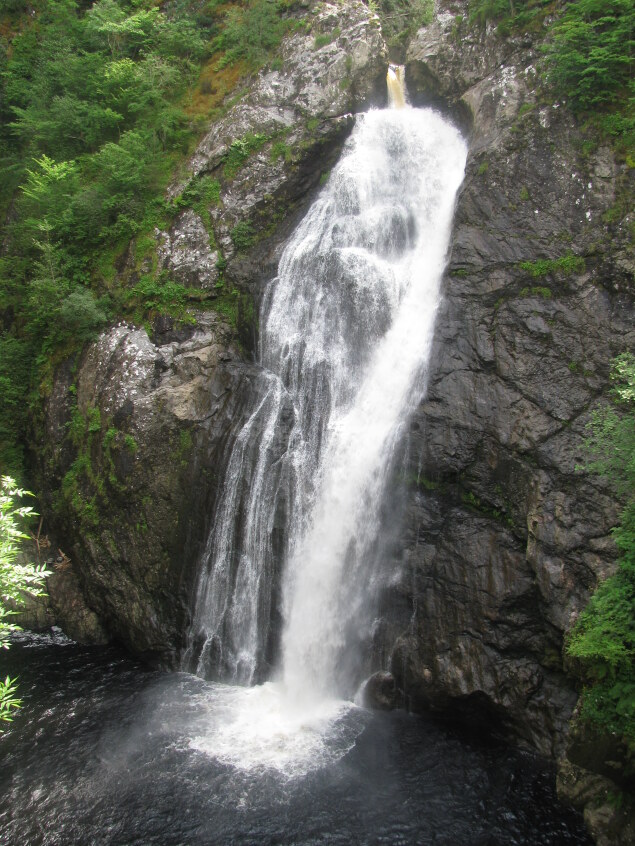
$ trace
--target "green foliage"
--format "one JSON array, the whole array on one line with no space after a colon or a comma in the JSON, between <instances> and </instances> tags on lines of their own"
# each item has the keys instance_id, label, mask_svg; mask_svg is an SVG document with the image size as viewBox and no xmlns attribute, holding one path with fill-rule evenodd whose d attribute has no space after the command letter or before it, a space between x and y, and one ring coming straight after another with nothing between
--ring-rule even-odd
<instances>
[{"instance_id":1,"label":"green foliage","mask_svg":"<svg viewBox=\"0 0 635 846\"><path fill-rule=\"evenodd\" d=\"M14 695L17 692L16 679L11 679L8 675L4 681L0 681L0 722L11 722L13 718L13 711L21 707L22 701Z\"/></svg>"},{"instance_id":2,"label":"green foliage","mask_svg":"<svg viewBox=\"0 0 635 846\"><path fill-rule=\"evenodd\" d=\"M256 320L256 315L253 300L250 295L241 293L238 289L222 285L218 297L213 302L213 309L224 317L229 324L240 333L248 333L252 330Z\"/></svg>"},{"instance_id":3,"label":"green foliage","mask_svg":"<svg viewBox=\"0 0 635 846\"><path fill-rule=\"evenodd\" d=\"M336 40L339 36L341 31L339 27L337 27L329 33L322 33L317 35L314 40L314 47L316 50L331 43Z\"/></svg>"},{"instance_id":4,"label":"green foliage","mask_svg":"<svg viewBox=\"0 0 635 846\"><path fill-rule=\"evenodd\" d=\"M230 234L230 236L235 247L239 251L244 251L254 244L255 237L255 233L252 225L248 222L241 221L234 226Z\"/></svg>"},{"instance_id":5,"label":"green foliage","mask_svg":"<svg viewBox=\"0 0 635 846\"><path fill-rule=\"evenodd\" d=\"M278 140L273 143L271 148L270 157L273 162L277 161L282 158L287 163L291 162L293 158L293 150L284 140Z\"/></svg>"},{"instance_id":6,"label":"green foliage","mask_svg":"<svg viewBox=\"0 0 635 846\"><path fill-rule=\"evenodd\" d=\"M127 294L127 304L129 308L133 309L137 319L142 320L147 316L166 315L186 319L185 306L187 299L187 290L184 286L169 279L164 272L157 276L151 275L143 275L140 280Z\"/></svg>"},{"instance_id":7,"label":"green foliage","mask_svg":"<svg viewBox=\"0 0 635 846\"><path fill-rule=\"evenodd\" d=\"M614 386L612 394L613 400L613 407L594 411L590 427L590 436L586 443L590 457L586 464L586 469L609 477L619 496L632 496L635 489L635 420L633 416L635 409L635 358L632 354L624 353L615 360L611 376Z\"/></svg>"},{"instance_id":8,"label":"green foliage","mask_svg":"<svg viewBox=\"0 0 635 846\"><path fill-rule=\"evenodd\" d=\"M204 175L192 181L187 187L176 204L197 209L198 204L202 204L206 207L216 206L220 204L220 183L208 175Z\"/></svg>"},{"instance_id":9,"label":"green foliage","mask_svg":"<svg viewBox=\"0 0 635 846\"><path fill-rule=\"evenodd\" d=\"M586 266L584 259L571 253L567 253L566 255L554 260L550 259L542 259L532 262L527 261L519 263L519 267L534 278L540 278L552 274L572 275L584 272Z\"/></svg>"},{"instance_id":10,"label":"green foliage","mask_svg":"<svg viewBox=\"0 0 635 846\"><path fill-rule=\"evenodd\" d=\"M603 107L621 94L633 96L635 92L635 83L633 79L633 52L635 45L635 6L631 0L576 0L567 4L563 14L551 29L547 52L550 67L549 79L559 93L567 98L574 109L580 111L590 110L598 106Z\"/></svg>"},{"instance_id":11,"label":"green foliage","mask_svg":"<svg viewBox=\"0 0 635 846\"><path fill-rule=\"evenodd\" d=\"M235 176L238 171L252 154L260 150L268 140L267 136L259 133L247 133L244 137L236 139L231 143L227 152L224 157L223 173L226 178L231 179Z\"/></svg>"},{"instance_id":12,"label":"green foliage","mask_svg":"<svg viewBox=\"0 0 635 846\"><path fill-rule=\"evenodd\" d=\"M540 27L546 14L554 10L554 0L469 0L469 21L483 26L489 21L497 23L497 31L504 36L513 30L532 30Z\"/></svg>"},{"instance_id":13,"label":"green foliage","mask_svg":"<svg viewBox=\"0 0 635 846\"><path fill-rule=\"evenodd\" d=\"M297 21L285 14L297 4L283 0L252 0L248 2L228 4L214 3L215 7L223 5L224 15L222 30L214 40L213 45L214 50L222 53L219 63L219 68L243 60L253 69L257 69L268 61L284 36L297 25Z\"/></svg>"},{"instance_id":14,"label":"green foliage","mask_svg":"<svg viewBox=\"0 0 635 846\"><path fill-rule=\"evenodd\" d=\"M42 587L45 577L49 574L44 567L31 564L18 564L17 560L20 550L20 541L28 537L21 528L23 521L33 514L32 507L16 506L16 499L30 494L18 488L11 477L3 476L0 481L0 647L8 647L7 636L20 628L10 622L10 617L16 613L15 609L25 605L25 593L34 596L40 595L44 592ZM16 690L15 681L7 677L4 682L0 682L0 721L11 721L11 712L20 706L20 700L14 696ZM13 608L7 608L7 603L11 604Z\"/></svg>"},{"instance_id":15,"label":"green foliage","mask_svg":"<svg viewBox=\"0 0 635 846\"><path fill-rule=\"evenodd\" d=\"M32 507L16 506L15 500L30 494L18 488L11 477L3 476L0 481L0 646L6 646L6 640L9 633L20 628L6 621L15 612L4 605L8 601L19 607L24 605L24 591L35 596L43 594L42 583L48 573L44 567L31 564L18 564L16 560L20 551L20 541L29 537L21 529L20 524L33 513Z\"/></svg>"},{"instance_id":16,"label":"green foliage","mask_svg":"<svg viewBox=\"0 0 635 846\"><path fill-rule=\"evenodd\" d=\"M528 297L530 296L539 297L543 299L550 299L552 296L552 292L550 288L546 287L538 286L529 288L529 287L522 288L518 295L521 297Z\"/></svg>"},{"instance_id":17,"label":"green foliage","mask_svg":"<svg viewBox=\"0 0 635 846\"><path fill-rule=\"evenodd\" d=\"M84 534L89 535L100 523L100 507L107 503L113 492L125 492L125 487L117 473L116 464L116 454L134 456L140 448L133 435L120 430L114 426L109 418L104 416L98 407L89 406L83 412L76 406L71 409L70 419L67 424L67 438L73 446L76 457L63 478L60 490L53 505L57 512L78 521Z\"/></svg>"},{"instance_id":18,"label":"green foliage","mask_svg":"<svg viewBox=\"0 0 635 846\"><path fill-rule=\"evenodd\" d=\"M631 146L635 127L633 108L635 85L633 70L635 38L635 6L631 0L574 0L559 4L549 0L469 0L469 21L483 25L488 21L496 22L498 31L502 36L512 31L532 30L545 32L547 39L543 49L546 65L546 79L556 96L564 98L575 112L590 114L593 122L627 149Z\"/></svg>"},{"instance_id":19,"label":"green foliage","mask_svg":"<svg viewBox=\"0 0 635 846\"><path fill-rule=\"evenodd\" d=\"M138 445L134 437L130 434L124 434L124 445L127 450L132 454L136 453L138 449Z\"/></svg>"},{"instance_id":20,"label":"green foliage","mask_svg":"<svg viewBox=\"0 0 635 846\"><path fill-rule=\"evenodd\" d=\"M185 91L195 82L217 26L197 0L175 0L161 7L153 0L99 0L91 5L77 0L32 0L26 15L24 5L13 3L8 11L16 16L13 33L0 55L0 210L12 209L2 230L3 257L0 261L0 310L11 330L0 335L0 372L0 384L9 400L0 411L0 465L19 473L19 434L23 431L29 385L37 385L40 363L89 339L108 321L114 305L125 309L128 302L145 313L155 307L157 296L165 302L166 291L149 290L150 302L142 309L138 303L146 282L140 283L132 298L104 295L104 283L110 287L114 276L113 257L122 252L131 238L148 232L179 209L159 200L178 160L187 152L194 134L181 104ZM186 198L193 206L199 203L206 225L211 225L204 203L211 204L211 179L199 179L198 196Z\"/></svg>"},{"instance_id":21,"label":"green foliage","mask_svg":"<svg viewBox=\"0 0 635 846\"><path fill-rule=\"evenodd\" d=\"M630 756L628 766L631 771L635 768L635 355L625 354L615 360L612 375L614 383L612 407L596 410L589 427L590 434L586 446L589 456L586 469L606 476L625 503L619 526L612 532L621 555L618 572L602 583L581 615L569 638L567 651L586 684L582 699L581 717L605 731L615 733L625 740Z\"/></svg>"},{"instance_id":22,"label":"green foliage","mask_svg":"<svg viewBox=\"0 0 635 846\"><path fill-rule=\"evenodd\" d=\"M375 9L379 16L382 23L382 30L387 41L392 46L404 42L421 27L431 22L434 14L434 0L376 0Z\"/></svg>"},{"instance_id":23,"label":"green foliage","mask_svg":"<svg viewBox=\"0 0 635 846\"><path fill-rule=\"evenodd\" d=\"M20 472L22 465L22 447L16 437L16 432L24 431L26 424L26 405L24 395L24 387L29 381L32 356L32 351L28 342L7 332L0 334L0 395L3 399L0 403L0 458L3 469L15 475Z\"/></svg>"}]
</instances>

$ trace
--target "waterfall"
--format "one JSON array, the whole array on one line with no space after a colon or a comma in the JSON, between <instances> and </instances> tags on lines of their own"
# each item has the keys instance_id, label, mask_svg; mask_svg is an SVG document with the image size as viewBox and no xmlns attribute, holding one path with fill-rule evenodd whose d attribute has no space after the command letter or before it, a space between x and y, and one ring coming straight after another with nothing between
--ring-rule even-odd
<instances>
[{"instance_id":1,"label":"waterfall","mask_svg":"<svg viewBox=\"0 0 635 846\"><path fill-rule=\"evenodd\" d=\"M387 87L390 104L392 108L402 108L406 105L405 84L405 70L403 66L393 65L389 65L387 76Z\"/></svg>"},{"instance_id":2,"label":"waterfall","mask_svg":"<svg viewBox=\"0 0 635 846\"><path fill-rule=\"evenodd\" d=\"M261 305L259 358L262 368L253 412L237 438L228 463L224 486L203 558L184 666L206 677L247 685L276 676L287 700L304 703L351 695L359 681L359 656L371 637L375 599L382 580L380 513L399 444L412 411L422 398L451 226L455 196L463 176L467 148L457 130L434 111L406 106L402 72L391 67L388 78L392 108L362 113L329 180L288 243Z\"/></svg>"}]
</instances>

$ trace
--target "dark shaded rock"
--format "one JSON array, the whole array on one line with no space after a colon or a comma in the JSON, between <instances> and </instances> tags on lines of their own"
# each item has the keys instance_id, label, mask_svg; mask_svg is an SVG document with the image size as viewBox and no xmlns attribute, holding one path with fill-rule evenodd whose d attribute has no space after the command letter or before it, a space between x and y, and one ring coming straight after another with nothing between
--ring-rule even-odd
<instances>
[{"instance_id":1,"label":"dark shaded rock","mask_svg":"<svg viewBox=\"0 0 635 846\"><path fill-rule=\"evenodd\" d=\"M365 707L382 710L391 710L403 706L404 702L403 692L398 689L395 678L390 672L384 671L378 671L368 678L364 684L362 692L362 702Z\"/></svg>"},{"instance_id":2,"label":"dark shaded rock","mask_svg":"<svg viewBox=\"0 0 635 846\"><path fill-rule=\"evenodd\" d=\"M35 544L29 544L23 554L24 562L35 562L45 564L50 573L45 582L45 593L39 596L24 595L25 605L16 611L11 621L22 628L37 632L46 630L56 626L63 630L66 635L78 643L100 645L107 643L109 639L96 614L87 604L71 561L61 551L51 552L50 546L44 547L39 555ZM46 544L50 543L47 535Z\"/></svg>"},{"instance_id":3,"label":"dark shaded rock","mask_svg":"<svg viewBox=\"0 0 635 846\"><path fill-rule=\"evenodd\" d=\"M396 553L386 597L379 656L393 649L389 667L412 708L433 708L471 721L486 713L508 733L555 757L562 750L577 693L562 664L563 639L600 579L614 570L616 553L609 536L620 509L605 482L575 469L585 460L582 445L591 410L607 390L610 358L633 346L632 291L633 255L628 246L627 221L613 227L602 220L624 188L628 174L603 145L590 157L583 154L582 137L572 116L557 103L537 102L534 48L517 38L499 39L492 28L456 30L455 13L466 14L466 3L441 3L434 24L420 31L408 50L407 73L412 101L438 105L469 130L470 152L457 206L454 236L428 376L428 393L412 421L407 448L408 461L401 484L407 498L401 551Z\"/></svg>"},{"instance_id":4,"label":"dark shaded rock","mask_svg":"<svg viewBox=\"0 0 635 846\"><path fill-rule=\"evenodd\" d=\"M618 790L632 797L635 793L635 774L631 763L629 767L629 751L622 738L613 733L603 732L581 719L578 708L576 709L567 740L565 754L560 762L567 762L576 767L611 780Z\"/></svg>"},{"instance_id":5,"label":"dark shaded rock","mask_svg":"<svg viewBox=\"0 0 635 846\"><path fill-rule=\"evenodd\" d=\"M617 801L621 791L615 782L593 770L588 770L579 766L566 757L558 762L557 787L559 798L583 812L585 823L598 846L630 846L635 840L635 812L632 805L620 806Z\"/></svg>"},{"instance_id":6,"label":"dark shaded rock","mask_svg":"<svg viewBox=\"0 0 635 846\"><path fill-rule=\"evenodd\" d=\"M46 587L48 594L48 603L55 620L55 625L59 626L67 636L78 643L87 644L106 644L110 638L100 622L96 613L87 604L77 576L72 565L69 564L62 569L54 571L46 581Z\"/></svg>"},{"instance_id":7,"label":"dark shaded rock","mask_svg":"<svg viewBox=\"0 0 635 846\"><path fill-rule=\"evenodd\" d=\"M121 324L104 333L83 355L73 376L68 368L59 369L47 407L48 438L41 466L46 511L53 514L59 537L63 537L87 602L108 632L136 652L155 654L170 663L179 648L187 620L193 568L204 540L223 466L226 444L234 427L240 426L250 397L251 369L232 345L229 331L215 314L201 314L191 337L159 346L152 343L144 330ZM70 626L64 625L67 634L74 636ZM68 438L68 423L74 434Z\"/></svg>"}]
</instances>

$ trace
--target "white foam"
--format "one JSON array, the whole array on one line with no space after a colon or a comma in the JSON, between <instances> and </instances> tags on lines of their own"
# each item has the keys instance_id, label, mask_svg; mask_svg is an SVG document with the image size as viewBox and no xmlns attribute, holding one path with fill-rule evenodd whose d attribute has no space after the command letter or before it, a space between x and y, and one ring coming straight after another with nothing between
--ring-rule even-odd
<instances>
[{"instance_id":1,"label":"white foam","mask_svg":"<svg viewBox=\"0 0 635 846\"><path fill-rule=\"evenodd\" d=\"M352 703L340 700L317 700L307 707L306 701L296 702L281 685L270 682L250 688L225 685L209 685L206 691L196 697L200 712L196 724L197 733L190 741L190 747L242 771L273 770L287 778L303 775L339 759L351 749L364 724L362 713L352 720L345 719L352 711L360 711Z\"/></svg>"},{"instance_id":2,"label":"white foam","mask_svg":"<svg viewBox=\"0 0 635 846\"><path fill-rule=\"evenodd\" d=\"M423 395L456 194L463 177L467 148L458 131L435 112L404 107L362 114L326 186L293 235L281 257L278 274L265 291L260 316L262 374L252 412L233 445L222 494L202 564L186 667L248 685L268 672L277 641L271 619L283 616L280 683L255 687L211 686L201 704L206 716L191 745L241 770L268 768L290 776L323 766L347 752L364 722L352 718L354 706L342 698L352 696L366 671L360 656L369 654L378 589L392 578L382 557L381 509L405 424Z\"/></svg>"}]
</instances>

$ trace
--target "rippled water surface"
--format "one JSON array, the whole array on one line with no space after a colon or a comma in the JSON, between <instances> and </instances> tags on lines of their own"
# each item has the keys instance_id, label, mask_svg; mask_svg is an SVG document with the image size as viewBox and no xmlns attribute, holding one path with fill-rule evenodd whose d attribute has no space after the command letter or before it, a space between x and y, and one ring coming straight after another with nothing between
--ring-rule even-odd
<instances>
[{"instance_id":1,"label":"rippled water surface","mask_svg":"<svg viewBox=\"0 0 635 846\"><path fill-rule=\"evenodd\" d=\"M509 846L513 844L589 844L579 817L556 802L552 773L533 757L442 729L425 719L400 713L374 714L355 708L345 710L332 726L342 755L325 756L325 765L301 775L285 773L284 766L264 769L255 757L242 766L227 754L215 757L201 739L215 718L214 709L232 707L225 689L186 674L169 674L148 670L113 649L92 649L41 637L16 644L2 657L2 674L19 672L24 708L0 742L0 843L18 844L108 844L146 846L153 844L374 844L446 844L450 846Z\"/></svg>"}]
</instances>

